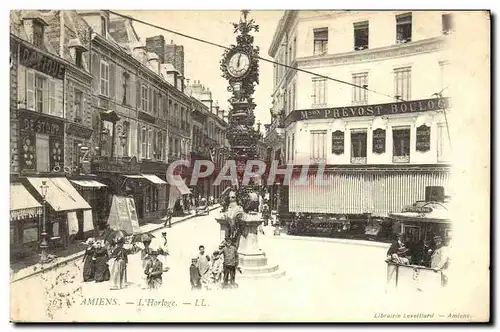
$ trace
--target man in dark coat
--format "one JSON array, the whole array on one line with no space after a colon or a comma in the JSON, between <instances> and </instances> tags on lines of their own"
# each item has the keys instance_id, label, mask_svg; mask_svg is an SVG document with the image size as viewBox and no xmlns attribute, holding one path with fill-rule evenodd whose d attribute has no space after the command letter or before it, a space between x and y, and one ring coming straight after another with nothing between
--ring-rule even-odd
<instances>
[{"instance_id":1,"label":"man in dark coat","mask_svg":"<svg viewBox=\"0 0 500 332\"><path fill-rule=\"evenodd\" d=\"M238 261L239 259L236 247L231 239L227 238L226 239L225 247L221 250L224 258L223 267L223 275L224 275L223 279L224 287L227 287L228 281L233 287L235 284L235 272L238 267Z\"/></svg>"},{"instance_id":2,"label":"man in dark coat","mask_svg":"<svg viewBox=\"0 0 500 332\"><path fill-rule=\"evenodd\" d=\"M404 234L398 234L397 239L390 247L387 252L387 257L390 258L393 254L397 254L399 250L406 247L404 241Z\"/></svg>"}]
</instances>

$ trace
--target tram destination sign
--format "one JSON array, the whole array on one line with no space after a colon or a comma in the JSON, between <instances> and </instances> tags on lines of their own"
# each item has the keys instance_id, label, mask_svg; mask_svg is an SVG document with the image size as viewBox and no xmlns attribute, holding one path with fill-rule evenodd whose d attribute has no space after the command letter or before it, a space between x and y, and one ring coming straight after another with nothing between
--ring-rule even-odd
<instances>
[{"instance_id":1,"label":"tram destination sign","mask_svg":"<svg viewBox=\"0 0 500 332\"><path fill-rule=\"evenodd\" d=\"M316 119L329 119L355 117L379 116L395 114L402 114L413 113L442 110L449 107L449 98L441 98L443 99L431 98L433 99L428 99L408 101L371 105L352 106L344 107L326 108L314 109L296 110L290 113L285 120L285 126L297 121L311 120Z\"/></svg>"}]
</instances>

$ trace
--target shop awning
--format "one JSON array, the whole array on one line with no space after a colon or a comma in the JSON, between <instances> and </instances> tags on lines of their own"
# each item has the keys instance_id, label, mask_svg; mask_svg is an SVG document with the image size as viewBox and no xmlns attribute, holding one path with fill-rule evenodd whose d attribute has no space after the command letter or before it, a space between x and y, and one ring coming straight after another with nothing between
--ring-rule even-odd
<instances>
[{"instance_id":1,"label":"shop awning","mask_svg":"<svg viewBox=\"0 0 500 332\"><path fill-rule=\"evenodd\" d=\"M142 174L143 177L154 184L162 185L163 184L167 184L167 182L166 182L157 176L153 174Z\"/></svg>"},{"instance_id":2,"label":"shop awning","mask_svg":"<svg viewBox=\"0 0 500 332\"><path fill-rule=\"evenodd\" d=\"M15 220L24 218L29 217L33 217L42 214L42 206L28 191L21 183L10 184L10 219Z\"/></svg>"},{"instance_id":3,"label":"shop awning","mask_svg":"<svg viewBox=\"0 0 500 332\"><path fill-rule=\"evenodd\" d=\"M48 178L28 177L28 180L33 187L42 195L41 190L42 181L46 181L46 185L48 186L46 198L47 203L56 211L65 211L85 209L91 209L91 207L76 190L67 179L63 177L59 178Z\"/></svg>"},{"instance_id":4,"label":"shop awning","mask_svg":"<svg viewBox=\"0 0 500 332\"><path fill-rule=\"evenodd\" d=\"M98 188L107 187L107 185L105 185L95 180L69 180L73 183L79 185L77 186L86 187Z\"/></svg>"}]
</instances>

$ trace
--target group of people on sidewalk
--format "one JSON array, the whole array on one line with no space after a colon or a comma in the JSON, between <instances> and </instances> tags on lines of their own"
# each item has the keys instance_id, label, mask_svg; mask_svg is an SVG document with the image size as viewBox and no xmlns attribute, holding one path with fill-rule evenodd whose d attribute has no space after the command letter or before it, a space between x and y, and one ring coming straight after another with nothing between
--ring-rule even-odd
<instances>
[{"instance_id":1,"label":"group of people on sidewalk","mask_svg":"<svg viewBox=\"0 0 500 332\"><path fill-rule=\"evenodd\" d=\"M162 274L165 270L166 256L169 254L167 244L166 232L162 232L161 246L157 250L153 250L150 245L152 240L144 240L142 243L144 248L140 249L134 242L129 248L125 248L125 238L120 238L106 243L104 240L96 240L92 238L88 239L86 243L88 246L83 258L83 278L84 282L96 282L111 281L112 285L111 289L116 290L125 288L128 282L127 277L128 255L132 254L141 253L141 259L142 269L145 275L144 280L144 288L156 289L160 287L162 283ZM158 259L158 255L162 255L162 260Z\"/></svg>"},{"instance_id":2,"label":"group of people on sidewalk","mask_svg":"<svg viewBox=\"0 0 500 332\"><path fill-rule=\"evenodd\" d=\"M238 268L239 261L237 250L234 241L227 237L219 246L218 250L215 250L211 256L206 253L203 245L199 246L199 254L191 260L190 273L190 282L193 290L202 289L208 289L208 290L221 288L236 287L235 279L236 271Z\"/></svg>"}]
</instances>

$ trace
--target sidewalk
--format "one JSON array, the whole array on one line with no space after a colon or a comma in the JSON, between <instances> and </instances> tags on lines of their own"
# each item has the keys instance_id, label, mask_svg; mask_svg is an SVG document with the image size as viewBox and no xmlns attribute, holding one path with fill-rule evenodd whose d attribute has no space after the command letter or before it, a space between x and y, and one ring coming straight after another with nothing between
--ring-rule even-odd
<instances>
[{"instance_id":1,"label":"sidewalk","mask_svg":"<svg viewBox=\"0 0 500 332\"><path fill-rule=\"evenodd\" d=\"M374 247L389 248L391 244L389 243L375 241L352 239L332 238L308 236L290 235L287 234L282 230L280 234L275 236L273 233L275 228L271 226L265 226L264 229L265 236L275 239L295 240L312 241L330 243L336 243L354 245L358 245Z\"/></svg>"},{"instance_id":2,"label":"sidewalk","mask_svg":"<svg viewBox=\"0 0 500 332\"><path fill-rule=\"evenodd\" d=\"M77 252L63 257L59 257L46 264L37 263L26 267L21 267L26 263L20 262L11 264L10 271L10 282L13 283L30 277L44 271L52 269L61 265L66 264L83 256L85 251L85 246L76 245L72 250ZM164 228L164 220L159 220L155 223L149 223L141 226L141 231L144 233L149 233ZM191 219L195 217L194 210L188 216L174 217L173 216L171 224L173 225L180 222ZM221 205L216 204L209 208L212 211L218 209ZM34 256L39 258L39 255ZM15 267L17 264L17 270Z\"/></svg>"}]
</instances>

